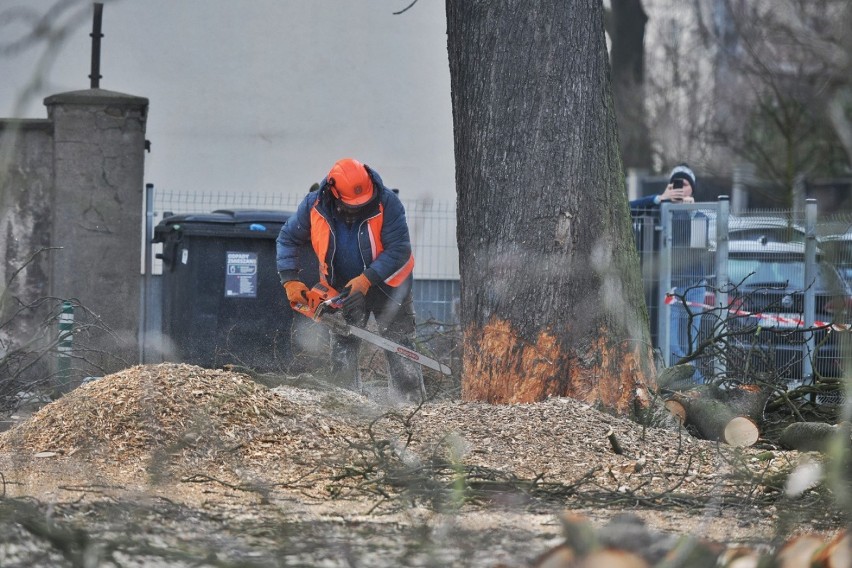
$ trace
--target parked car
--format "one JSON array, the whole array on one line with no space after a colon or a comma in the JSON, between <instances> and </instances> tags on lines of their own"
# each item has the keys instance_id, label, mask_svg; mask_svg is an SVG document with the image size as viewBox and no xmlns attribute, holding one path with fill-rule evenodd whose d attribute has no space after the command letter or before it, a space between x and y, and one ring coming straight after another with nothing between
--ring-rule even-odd
<instances>
[{"instance_id":1,"label":"parked car","mask_svg":"<svg viewBox=\"0 0 852 568\"><path fill-rule=\"evenodd\" d=\"M820 247L824 252L827 261L834 265L840 274L848 284L852 285L852 230L845 233L825 236L820 239Z\"/></svg>"},{"instance_id":2,"label":"parked car","mask_svg":"<svg viewBox=\"0 0 852 568\"><path fill-rule=\"evenodd\" d=\"M660 347L659 315L660 301L666 291L660 289L659 277L660 265L657 253L662 247L659 209L649 211L631 211L635 243L639 251L645 287L646 304L648 308L652 340L655 346ZM805 228L790 221L787 217L769 215L753 216L730 215L728 219L728 241L805 242ZM714 254L716 243L716 224L717 210L713 208L699 208L698 212L708 219L706 238L704 247L708 254Z\"/></svg>"},{"instance_id":3,"label":"parked car","mask_svg":"<svg viewBox=\"0 0 852 568\"><path fill-rule=\"evenodd\" d=\"M791 242L805 242L805 228L789 219L782 217L765 215L755 216L730 214L728 220L728 233L730 241L740 240L744 241L763 240L770 242L786 243ZM712 210L702 210L710 219L708 239L714 247L716 240L716 212Z\"/></svg>"},{"instance_id":4,"label":"parked car","mask_svg":"<svg viewBox=\"0 0 852 568\"><path fill-rule=\"evenodd\" d=\"M805 245L797 242L773 242L761 237L757 240L733 240L729 242L728 280L732 288L728 298L730 308L726 321L727 328L736 334L725 354L726 358L741 368L733 371L764 371L791 380L803 380L803 363L808 353L806 341L813 335L816 348L812 359L815 372L823 376L836 377L843 375L839 335L829 324L845 324L849 323L850 288L833 266L827 262L822 251L818 251L815 277L812 284L815 295L815 325L813 330L804 330L804 296L808 286L805 280ZM702 320L702 334L710 334L712 327L720 322L720 317L705 316ZM708 297L705 304L715 305L715 298ZM709 280L711 289L715 287L715 276Z\"/></svg>"}]
</instances>

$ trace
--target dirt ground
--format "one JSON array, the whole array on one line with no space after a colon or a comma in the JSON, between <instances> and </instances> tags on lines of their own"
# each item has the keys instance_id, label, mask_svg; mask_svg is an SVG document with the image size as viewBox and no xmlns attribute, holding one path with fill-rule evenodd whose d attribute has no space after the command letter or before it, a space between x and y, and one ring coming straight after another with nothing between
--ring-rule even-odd
<instances>
[{"instance_id":1,"label":"dirt ground","mask_svg":"<svg viewBox=\"0 0 852 568\"><path fill-rule=\"evenodd\" d=\"M438 398L419 406L397 406L331 387L310 376L293 377L271 388L241 373L174 364L136 366L81 386L0 435L0 469L5 499L0 500L0 566L531 566L537 557L563 540L561 514L571 510L599 528L628 512L657 535L696 535L727 546L769 547L799 532L833 535L844 522L819 484L793 496L783 493L786 475L818 456L782 451L763 444L741 450L697 439L663 420L644 425L608 414L574 400L561 398L533 404L493 405Z\"/></svg>"}]
</instances>

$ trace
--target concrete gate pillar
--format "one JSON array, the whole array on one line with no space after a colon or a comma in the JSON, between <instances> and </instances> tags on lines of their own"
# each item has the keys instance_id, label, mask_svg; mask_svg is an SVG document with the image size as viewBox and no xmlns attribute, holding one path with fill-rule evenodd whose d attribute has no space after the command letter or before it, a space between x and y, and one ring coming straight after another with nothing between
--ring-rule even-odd
<instances>
[{"instance_id":1,"label":"concrete gate pillar","mask_svg":"<svg viewBox=\"0 0 852 568\"><path fill-rule=\"evenodd\" d=\"M51 290L53 297L77 300L86 309L77 315L94 325L86 343L87 352L79 354L108 373L138 362L138 329L140 318L141 279L140 275L143 208L145 135L148 99L100 89L91 89L52 95L44 100L54 127L53 152L55 185L53 194L51 247L63 247L51 253L50 272Z\"/></svg>"}]
</instances>

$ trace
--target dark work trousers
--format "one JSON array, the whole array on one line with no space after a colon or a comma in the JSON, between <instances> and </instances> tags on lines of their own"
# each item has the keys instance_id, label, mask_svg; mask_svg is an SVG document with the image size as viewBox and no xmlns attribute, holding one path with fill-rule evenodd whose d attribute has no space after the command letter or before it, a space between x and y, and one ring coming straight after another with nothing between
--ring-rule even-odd
<instances>
[{"instance_id":1,"label":"dark work trousers","mask_svg":"<svg viewBox=\"0 0 852 568\"><path fill-rule=\"evenodd\" d=\"M348 323L361 327L365 326L371 314L375 317L380 334L390 340L413 350L413 340L415 332L415 316L412 297L412 279L410 278L397 288L381 285L372 286L367 293L363 311L359 314L349 314L346 318ZM395 402L420 402L425 394L421 368L419 364L399 355L384 350L387 359L390 373L388 386L390 401ZM342 386L360 392L362 388L358 358L361 342L359 338L331 333L331 354L332 374L336 382Z\"/></svg>"}]
</instances>

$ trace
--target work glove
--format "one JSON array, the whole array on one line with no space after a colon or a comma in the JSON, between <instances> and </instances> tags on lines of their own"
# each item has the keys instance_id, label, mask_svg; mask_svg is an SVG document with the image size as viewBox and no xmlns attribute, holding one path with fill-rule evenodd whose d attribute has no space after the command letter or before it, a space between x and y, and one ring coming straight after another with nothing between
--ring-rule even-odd
<instances>
[{"instance_id":1,"label":"work glove","mask_svg":"<svg viewBox=\"0 0 852 568\"><path fill-rule=\"evenodd\" d=\"M349 290L350 296L356 293L360 293L362 296L366 296L371 284L368 278L363 274L362 274L350 280L344 288Z\"/></svg>"},{"instance_id":2,"label":"work glove","mask_svg":"<svg viewBox=\"0 0 852 568\"><path fill-rule=\"evenodd\" d=\"M366 297L360 292L350 292L342 301L342 307L344 315L347 321L360 323L366 313Z\"/></svg>"},{"instance_id":3,"label":"work glove","mask_svg":"<svg viewBox=\"0 0 852 568\"><path fill-rule=\"evenodd\" d=\"M291 304L300 303L298 304L303 304L307 302L307 294L309 290L307 286L303 282L296 280L292 280L281 283L286 292L287 297Z\"/></svg>"},{"instance_id":4,"label":"work glove","mask_svg":"<svg viewBox=\"0 0 852 568\"><path fill-rule=\"evenodd\" d=\"M342 302L344 315L348 321L352 321L359 322L364 316L366 308L366 300L365 296L371 285L369 280L363 273L348 282L343 290L348 292Z\"/></svg>"}]
</instances>

